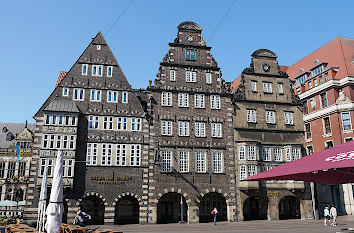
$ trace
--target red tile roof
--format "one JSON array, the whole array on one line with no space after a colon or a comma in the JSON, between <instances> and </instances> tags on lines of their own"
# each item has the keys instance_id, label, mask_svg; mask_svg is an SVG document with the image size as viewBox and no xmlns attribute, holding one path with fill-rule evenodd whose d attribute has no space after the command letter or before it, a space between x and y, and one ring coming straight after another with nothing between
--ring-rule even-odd
<instances>
[{"instance_id":1,"label":"red tile roof","mask_svg":"<svg viewBox=\"0 0 354 233\"><path fill-rule=\"evenodd\" d=\"M59 85L63 78L66 76L67 72L61 71L59 74L59 76L56 83L55 88Z\"/></svg>"},{"instance_id":2,"label":"red tile roof","mask_svg":"<svg viewBox=\"0 0 354 233\"><path fill-rule=\"evenodd\" d=\"M232 82L231 87L231 92L233 92L237 89L241 82L241 75L240 75Z\"/></svg>"},{"instance_id":3,"label":"red tile roof","mask_svg":"<svg viewBox=\"0 0 354 233\"><path fill-rule=\"evenodd\" d=\"M316 64L327 63L326 69L333 67L339 67L338 73L335 78L339 79L343 78L347 76L354 76L354 67L352 63L354 56L354 39L348 38L338 37L308 55L299 61L292 65L288 67L287 72L291 79L293 80L300 75L306 72L311 72L311 68L313 68ZM318 61L315 65L314 63L317 58ZM301 68L302 72L299 72ZM311 78L311 75L308 77Z\"/></svg>"},{"instance_id":4,"label":"red tile roof","mask_svg":"<svg viewBox=\"0 0 354 233\"><path fill-rule=\"evenodd\" d=\"M282 65L279 66L281 71L283 72L287 72L287 71L289 67L287 66L280 66Z\"/></svg>"}]
</instances>

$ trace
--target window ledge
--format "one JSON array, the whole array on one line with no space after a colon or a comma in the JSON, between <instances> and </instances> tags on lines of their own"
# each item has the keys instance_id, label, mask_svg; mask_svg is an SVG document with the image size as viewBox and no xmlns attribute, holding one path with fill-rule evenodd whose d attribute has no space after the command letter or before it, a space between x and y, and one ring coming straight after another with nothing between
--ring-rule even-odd
<instances>
[{"instance_id":1,"label":"window ledge","mask_svg":"<svg viewBox=\"0 0 354 233\"><path fill-rule=\"evenodd\" d=\"M333 136L332 135L332 133L328 133L330 134L325 134L321 135L325 138Z\"/></svg>"},{"instance_id":2,"label":"window ledge","mask_svg":"<svg viewBox=\"0 0 354 233\"><path fill-rule=\"evenodd\" d=\"M354 132L353 129L349 129L351 130L343 130L342 132L345 134L353 133Z\"/></svg>"}]
</instances>

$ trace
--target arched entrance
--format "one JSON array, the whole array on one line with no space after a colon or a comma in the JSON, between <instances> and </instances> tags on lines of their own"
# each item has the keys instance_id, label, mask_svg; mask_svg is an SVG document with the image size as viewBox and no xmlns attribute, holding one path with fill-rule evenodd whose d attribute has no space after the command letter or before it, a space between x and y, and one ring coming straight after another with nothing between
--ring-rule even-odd
<instances>
[{"instance_id":1,"label":"arched entrance","mask_svg":"<svg viewBox=\"0 0 354 233\"><path fill-rule=\"evenodd\" d=\"M115 207L115 211L114 224L120 224L118 225L127 224L138 224L139 222L139 203L137 199L131 196L127 196L120 198L117 202Z\"/></svg>"},{"instance_id":2,"label":"arched entrance","mask_svg":"<svg viewBox=\"0 0 354 233\"><path fill-rule=\"evenodd\" d=\"M298 219L301 217L300 212L300 203L299 199L294 196L284 196L279 202L279 218L280 220L289 219Z\"/></svg>"},{"instance_id":3,"label":"arched entrance","mask_svg":"<svg viewBox=\"0 0 354 233\"><path fill-rule=\"evenodd\" d=\"M245 200L244 204L243 205L243 216L245 221L252 220L266 220L267 218L267 214L268 204L266 199L258 196L252 196Z\"/></svg>"},{"instance_id":4,"label":"arched entrance","mask_svg":"<svg viewBox=\"0 0 354 233\"><path fill-rule=\"evenodd\" d=\"M180 221L181 221L181 200L182 202L183 221L187 222L187 213L188 207L186 203L186 201L184 197L178 193L170 192L172 193L167 193L162 196L159 201L157 207L157 223L176 223Z\"/></svg>"},{"instance_id":5,"label":"arched entrance","mask_svg":"<svg viewBox=\"0 0 354 233\"><path fill-rule=\"evenodd\" d=\"M211 215L211 211L216 207L218 211L217 220L218 221L227 221L227 206L225 197L219 193L213 192L205 195L200 201L199 211L200 215L199 218L199 222L203 223L204 222L212 222L213 220L213 216Z\"/></svg>"},{"instance_id":6,"label":"arched entrance","mask_svg":"<svg viewBox=\"0 0 354 233\"><path fill-rule=\"evenodd\" d=\"M103 225L104 223L104 214L105 208L103 200L96 196L90 196L83 198L83 199L80 204L80 206L81 210L87 213L91 216L91 220L87 223L89 224L96 225Z\"/></svg>"}]
</instances>

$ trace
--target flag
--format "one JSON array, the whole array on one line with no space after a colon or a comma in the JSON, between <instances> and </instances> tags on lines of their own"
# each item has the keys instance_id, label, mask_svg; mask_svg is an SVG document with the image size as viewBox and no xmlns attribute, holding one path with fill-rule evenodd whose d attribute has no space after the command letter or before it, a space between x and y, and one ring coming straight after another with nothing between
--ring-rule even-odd
<instances>
[{"instance_id":1,"label":"flag","mask_svg":"<svg viewBox=\"0 0 354 233\"><path fill-rule=\"evenodd\" d=\"M18 144L16 144L16 148L17 158L17 163L19 163L19 161L21 154L21 150Z\"/></svg>"}]
</instances>

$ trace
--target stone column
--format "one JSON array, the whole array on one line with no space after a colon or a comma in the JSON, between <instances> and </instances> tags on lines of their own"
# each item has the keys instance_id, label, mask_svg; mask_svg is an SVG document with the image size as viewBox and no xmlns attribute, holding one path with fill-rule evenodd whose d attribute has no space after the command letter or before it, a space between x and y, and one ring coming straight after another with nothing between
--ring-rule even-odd
<instances>
[{"instance_id":1,"label":"stone column","mask_svg":"<svg viewBox=\"0 0 354 233\"><path fill-rule=\"evenodd\" d=\"M267 217L269 221L272 220L279 220L279 192L273 191L268 191L267 193L268 201L269 199L267 213Z\"/></svg>"},{"instance_id":2,"label":"stone column","mask_svg":"<svg viewBox=\"0 0 354 233\"><path fill-rule=\"evenodd\" d=\"M300 212L301 218L302 220L309 219L314 219L312 204L312 200L300 200Z\"/></svg>"},{"instance_id":3,"label":"stone column","mask_svg":"<svg viewBox=\"0 0 354 233\"><path fill-rule=\"evenodd\" d=\"M68 209L67 218L67 222L68 224L72 224L76 215L78 210L79 210L79 206L80 202L78 201L73 200L69 200L68 202L67 200Z\"/></svg>"},{"instance_id":4,"label":"stone column","mask_svg":"<svg viewBox=\"0 0 354 233\"><path fill-rule=\"evenodd\" d=\"M341 185L343 190L343 202L345 209L346 213L349 215L353 215L354 213L354 205L353 192L352 185L351 183L349 184L345 184Z\"/></svg>"},{"instance_id":5,"label":"stone column","mask_svg":"<svg viewBox=\"0 0 354 233\"><path fill-rule=\"evenodd\" d=\"M104 220L104 224L112 224L114 223L115 207L116 206L106 205L105 207Z\"/></svg>"},{"instance_id":6,"label":"stone column","mask_svg":"<svg viewBox=\"0 0 354 233\"><path fill-rule=\"evenodd\" d=\"M227 205L227 218L228 222L232 222L236 221L236 213L235 215L236 209L236 205Z\"/></svg>"},{"instance_id":7,"label":"stone column","mask_svg":"<svg viewBox=\"0 0 354 233\"><path fill-rule=\"evenodd\" d=\"M149 223L156 224L157 222L157 207L155 206L149 206Z\"/></svg>"},{"instance_id":8,"label":"stone column","mask_svg":"<svg viewBox=\"0 0 354 233\"><path fill-rule=\"evenodd\" d=\"M187 222L190 223L199 223L199 207L195 205L190 205L192 206L188 206L187 217Z\"/></svg>"}]
</instances>

